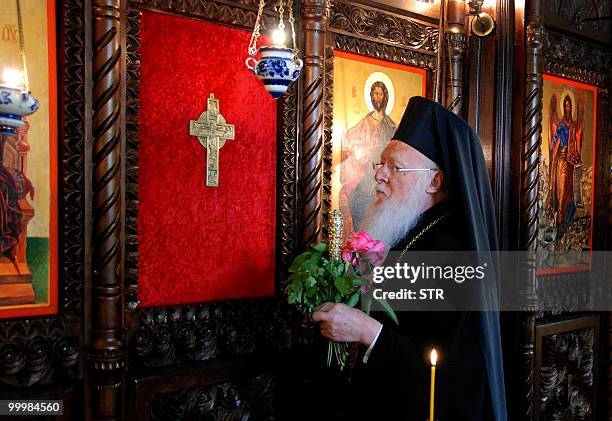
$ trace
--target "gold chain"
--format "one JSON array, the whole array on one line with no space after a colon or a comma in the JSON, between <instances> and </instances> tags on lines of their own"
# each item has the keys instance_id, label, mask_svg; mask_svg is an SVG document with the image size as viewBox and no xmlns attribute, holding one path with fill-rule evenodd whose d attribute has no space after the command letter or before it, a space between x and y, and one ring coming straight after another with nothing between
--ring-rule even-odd
<instances>
[{"instance_id":1,"label":"gold chain","mask_svg":"<svg viewBox=\"0 0 612 421\"><path fill-rule=\"evenodd\" d=\"M283 19L284 9L284 0L280 0L279 2L278 9L277 8L279 15L279 21L278 28L279 30L283 30L285 27Z\"/></svg>"},{"instance_id":2,"label":"gold chain","mask_svg":"<svg viewBox=\"0 0 612 421\"><path fill-rule=\"evenodd\" d=\"M20 45L20 51L22 59L22 63L24 71L24 79L25 91L29 93L29 82L25 49L24 34L23 29L21 9L20 0L16 0L17 13L18 21L18 25Z\"/></svg>"},{"instance_id":3,"label":"gold chain","mask_svg":"<svg viewBox=\"0 0 612 421\"><path fill-rule=\"evenodd\" d=\"M400 256L398 260L401 260L408 249L419 239L430 229L438 223L443 219L448 216L452 212L447 212L436 219L430 223L413 238L405 248Z\"/></svg>"},{"instance_id":4,"label":"gold chain","mask_svg":"<svg viewBox=\"0 0 612 421\"><path fill-rule=\"evenodd\" d=\"M260 34L260 27L261 19L263 12L265 0L260 0L258 8L258 11L254 27L253 33L251 34L251 38L249 44L248 50L249 56L254 57L257 53L257 41Z\"/></svg>"},{"instance_id":5,"label":"gold chain","mask_svg":"<svg viewBox=\"0 0 612 421\"><path fill-rule=\"evenodd\" d=\"M287 0L287 7L289 11L289 15L288 19L290 23L291 27L293 44L293 50L296 55L298 51L296 44L295 28L294 25L295 20L293 16L292 7L292 0Z\"/></svg>"}]
</instances>

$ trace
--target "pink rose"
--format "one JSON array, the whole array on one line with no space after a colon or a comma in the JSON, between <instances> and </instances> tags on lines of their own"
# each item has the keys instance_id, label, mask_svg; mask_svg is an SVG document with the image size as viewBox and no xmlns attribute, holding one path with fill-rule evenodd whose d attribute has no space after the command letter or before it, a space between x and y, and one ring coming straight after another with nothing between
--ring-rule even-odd
<instances>
[{"instance_id":1,"label":"pink rose","mask_svg":"<svg viewBox=\"0 0 612 421\"><path fill-rule=\"evenodd\" d=\"M348 262L349 262L354 265L359 266L360 264L360 260L356 254L349 250L345 250L344 246L341 254L342 258L343 261Z\"/></svg>"},{"instance_id":2,"label":"pink rose","mask_svg":"<svg viewBox=\"0 0 612 421\"><path fill-rule=\"evenodd\" d=\"M382 252L367 252L365 255L365 259L371 264L374 266L380 266L384 260L384 253Z\"/></svg>"},{"instance_id":3,"label":"pink rose","mask_svg":"<svg viewBox=\"0 0 612 421\"><path fill-rule=\"evenodd\" d=\"M342 257L344 261L349 261L355 265L360 265L360 259L352 253L355 253L363 257L374 266L378 266L382 263L384 254L384 244L378 240L373 240L369 234L363 230L359 232L353 232L350 234L349 241L342 247Z\"/></svg>"},{"instance_id":4,"label":"pink rose","mask_svg":"<svg viewBox=\"0 0 612 421\"><path fill-rule=\"evenodd\" d=\"M371 237L368 233L364 231L358 232L352 232L352 238L350 242L352 249L357 252L362 253L366 252L370 249L372 241L373 241Z\"/></svg>"}]
</instances>

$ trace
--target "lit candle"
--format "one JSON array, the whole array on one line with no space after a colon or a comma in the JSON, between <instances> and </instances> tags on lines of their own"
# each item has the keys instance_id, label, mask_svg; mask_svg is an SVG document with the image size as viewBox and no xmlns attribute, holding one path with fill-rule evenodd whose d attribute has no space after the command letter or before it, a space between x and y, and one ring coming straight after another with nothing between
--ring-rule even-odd
<instances>
[{"instance_id":1,"label":"lit candle","mask_svg":"<svg viewBox=\"0 0 612 421\"><path fill-rule=\"evenodd\" d=\"M431 353L431 374L430 397L430 410L429 421L434 421L434 402L435 380L435 373L437 358L437 353L434 348Z\"/></svg>"}]
</instances>

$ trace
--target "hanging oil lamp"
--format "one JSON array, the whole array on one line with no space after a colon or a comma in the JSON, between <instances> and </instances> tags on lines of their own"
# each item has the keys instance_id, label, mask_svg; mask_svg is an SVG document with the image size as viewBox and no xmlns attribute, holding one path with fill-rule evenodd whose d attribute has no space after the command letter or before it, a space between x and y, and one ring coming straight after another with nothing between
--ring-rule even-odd
<instances>
[{"instance_id":1,"label":"hanging oil lamp","mask_svg":"<svg viewBox=\"0 0 612 421\"><path fill-rule=\"evenodd\" d=\"M272 45L257 47L257 43L260 33L260 27L265 1L260 0L258 12L254 28L248 48L248 57L245 62L247 68L253 72L263 83L267 91L271 94L273 98L277 99L285 93L289 85L299 77L303 64L302 60L298 57L291 0L280 0L278 4L279 22L272 34ZM288 10L288 18L291 28L292 48L287 47L285 43L285 33L284 14L285 6L284 1ZM259 60L255 57L259 55Z\"/></svg>"},{"instance_id":2,"label":"hanging oil lamp","mask_svg":"<svg viewBox=\"0 0 612 421\"><path fill-rule=\"evenodd\" d=\"M19 37L20 50L23 68L23 72L9 68L3 70L0 82L0 133L12 134L16 134L18 129L22 128L25 124L22 118L35 112L39 107L39 102L34 98L29 90L29 85L24 40L20 0L16 0Z\"/></svg>"}]
</instances>

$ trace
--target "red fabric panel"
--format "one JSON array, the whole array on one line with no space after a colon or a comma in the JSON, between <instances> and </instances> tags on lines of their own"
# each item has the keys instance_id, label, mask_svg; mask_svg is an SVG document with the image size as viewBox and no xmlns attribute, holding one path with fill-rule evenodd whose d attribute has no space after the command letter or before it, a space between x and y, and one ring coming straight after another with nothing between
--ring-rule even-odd
<instances>
[{"instance_id":1,"label":"red fabric panel","mask_svg":"<svg viewBox=\"0 0 612 421\"><path fill-rule=\"evenodd\" d=\"M250 33L199 21L144 11L141 18L141 55L138 242L139 262L138 298L142 307L272 295L274 290L276 147L276 104L260 82L244 65ZM205 187L206 151L197 138L189 135L189 120L196 120L206 108L206 101L211 91L220 101L220 112L229 124L235 124L235 140L228 140L219 152L219 187Z\"/></svg>"}]
</instances>

